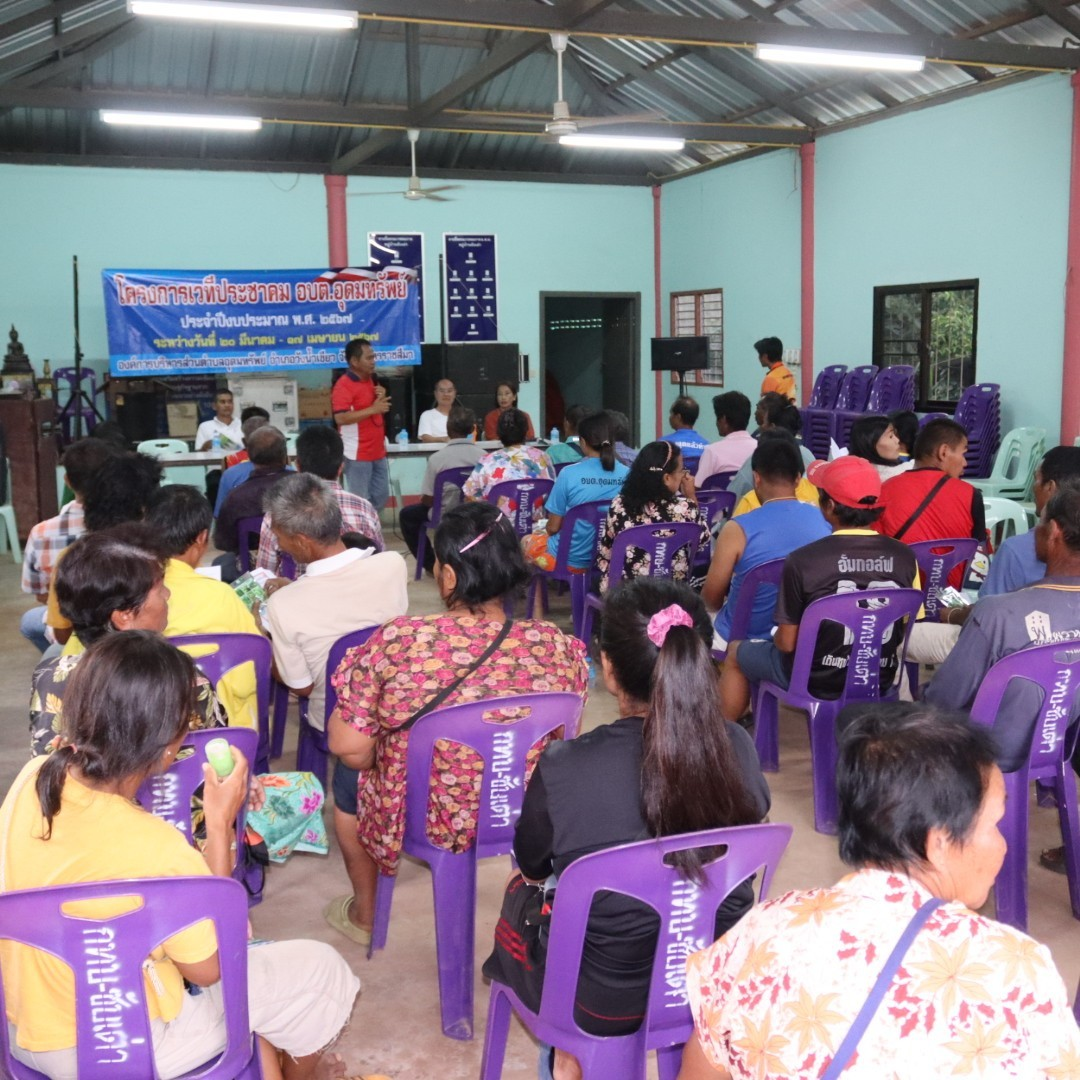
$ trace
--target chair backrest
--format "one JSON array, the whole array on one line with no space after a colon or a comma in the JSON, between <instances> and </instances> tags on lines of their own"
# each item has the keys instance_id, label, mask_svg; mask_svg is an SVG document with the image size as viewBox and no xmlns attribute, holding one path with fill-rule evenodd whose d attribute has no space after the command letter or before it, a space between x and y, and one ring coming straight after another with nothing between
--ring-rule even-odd
<instances>
[{"instance_id":1,"label":"chair backrest","mask_svg":"<svg viewBox=\"0 0 1080 1080\"><path fill-rule=\"evenodd\" d=\"M580 458L576 460L565 461L553 463L553 467L556 477L566 468L572 465L579 463L584 458Z\"/></svg>"},{"instance_id":2,"label":"chair backrest","mask_svg":"<svg viewBox=\"0 0 1080 1080\"><path fill-rule=\"evenodd\" d=\"M247 895L236 881L210 876L81 883L0 894L0 937L42 950L70 966L74 973L78 1076L106 1080L146 1080L157 1075L152 1058L152 1040L145 1000L144 964L151 951L168 938L202 920L212 920L217 937L225 1014L226 1048L212 1065L184 1075L205 1080L224 1080L242 1074L254 1051L247 1006ZM142 905L121 915L92 917L63 911L67 904L138 898ZM16 1080L39 1080L44 1075L19 1063L11 1057L7 1022L0 1025L4 1070ZM0 1006L4 1005L1 985Z\"/></svg>"},{"instance_id":3,"label":"chair backrest","mask_svg":"<svg viewBox=\"0 0 1080 1080\"><path fill-rule=\"evenodd\" d=\"M860 412L865 410L873 383L880 369L873 365L862 365L851 369L843 376L835 407L839 410Z\"/></svg>"},{"instance_id":4,"label":"chair backrest","mask_svg":"<svg viewBox=\"0 0 1080 1080\"><path fill-rule=\"evenodd\" d=\"M290 433L285 435L287 455L291 457L295 456L297 441L299 437L299 433Z\"/></svg>"},{"instance_id":5,"label":"chair backrest","mask_svg":"<svg viewBox=\"0 0 1080 1080\"><path fill-rule=\"evenodd\" d=\"M642 524L626 528L615 536L612 546L609 575L613 584L621 580L628 556L636 549L645 552L649 567L649 577L672 577L674 556L681 550L686 550L688 565L692 566L696 557L701 535L700 525L692 522Z\"/></svg>"},{"instance_id":6,"label":"chair backrest","mask_svg":"<svg viewBox=\"0 0 1080 1080\"><path fill-rule=\"evenodd\" d=\"M175 454L191 452L188 443L180 439L151 439L138 443L137 452L154 457L163 457Z\"/></svg>"},{"instance_id":7,"label":"chair backrest","mask_svg":"<svg viewBox=\"0 0 1080 1080\"><path fill-rule=\"evenodd\" d=\"M736 471L732 470L725 470L712 474L704 479L700 486L700 490L727 490L729 484L732 478L736 475Z\"/></svg>"},{"instance_id":8,"label":"chair backrest","mask_svg":"<svg viewBox=\"0 0 1080 1080\"><path fill-rule=\"evenodd\" d=\"M836 594L814 600L802 614L790 683L791 689L811 694L812 661L819 629L826 622L841 624L854 639L845 672L844 700L874 700L880 697L880 680L883 639L897 621L908 618L908 630L922 603L922 594L919 590L885 588Z\"/></svg>"},{"instance_id":9,"label":"chair backrest","mask_svg":"<svg viewBox=\"0 0 1080 1080\"><path fill-rule=\"evenodd\" d=\"M336 672L348 650L365 644L379 627L373 626L352 632L339 638L332 644L328 655L326 668L325 707L325 718L328 724L330 716L337 705L337 691L332 685L332 677Z\"/></svg>"},{"instance_id":10,"label":"chair backrest","mask_svg":"<svg viewBox=\"0 0 1080 1080\"><path fill-rule=\"evenodd\" d=\"M999 547L1003 540L1012 535L1018 535L1029 531L1028 515L1022 506L1010 499L992 496L984 496L984 511L986 528L995 549Z\"/></svg>"},{"instance_id":11,"label":"chair backrest","mask_svg":"<svg viewBox=\"0 0 1080 1080\"><path fill-rule=\"evenodd\" d=\"M433 528L437 526L441 518L446 485L454 486L460 491L468 477L474 471L472 466L463 466L440 470L436 475L434 482L433 500L427 523L428 528Z\"/></svg>"},{"instance_id":12,"label":"chair backrest","mask_svg":"<svg viewBox=\"0 0 1080 1080\"><path fill-rule=\"evenodd\" d=\"M838 364L827 366L820 370L816 376L809 402L807 407L828 409L835 406L839 393L842 380L847 371L847 365Z\"/></svg>"},{"instance_id":13,"label":"chair backrest","mask_svg":"<svg viewBox=\"0 0 1080 1080\"><path fill-rule=\"evenodd\" d=\"M915 398L915 368L909 365L893 365L881 369L874 381L868 401L868 411L875 414L883 414L900 409L913 409Z\"/></svg>"},{"instance_id":14,"label":"chair backrest","mask_svg":"<svg viewBox=\"0 0 1080 1080\"><path fill-rule=\"evenodd\" d=\"M90 383L88 392L92 398L96 393L96 372L91 368L82 367L78 368L66 366L53 369L52 374L53 382L58 388L62 387L74 391L79 384Z\"/></svg>"},{"instance_id":15,"label":"chair backrest","mask_svg":"<svg viewBox=\"0 0 1080 1080\"><path fill-rule=\"evenodd\" d=\"M611 499L603 499L583 503L569 509L563 519L555 565L551 572L552 578L569 581L571 573L569 560L575 534L588 528L591 532L592 540L592 554L587 571L595 570L597 550L610 507Z\"/></svg>"},{"instance_id":16,"label":"chair backrest","mask_svg":"<svg viewBox=\"0 0 1080 1080\"><path fill-rule=\"evenodd\" d=\"M637 842L592 853L574 861L560 876L554 904L539 1016L561 1030L575 1030L573 1011L590 909L596 893L608 890L637 899L655 910L660 918L660 930L655 951L647 1011L644 1023L646 1045L651 1048L687 1041L693 1023L687 997L685 965L688 955L713 943L716 910L738 886L760 870L760 896L764 899L792 831L790 824L766 824L705 831ZM685 879L665 859L676 851L705 847L725 850L705 866L705 882L701 887Z\"/></svg>"},{"instance_id":17,"label":"chair backrest","mask_svg":"<svg viewBox=\"0 0 1080 1080\"><path fill-rule=\"evenodd\" d=\"M732 617L729 641L744 640L749 632L752 620L756 596L761 588L771 588L775 592L780 585L785 558L777 558L762 563L752 568L744 575Z\"/></svg>"},{"instance_id":18,"label":"chair backrest","mask_svg":"<svg viewBox=\"0 0 1080 1080\"><path fill-rule=\"evenodd\" d=\"M974 556L979 543L971 538L950 538L948 539L923 541L909 545L918 562L921 582L924 590L924 614L926 619L936 619L940 603L939 599L940 591L944 587L953 568L960 564L969 563Z\"/></svg>"},{"instance_id":19,"label":"chair backrest","mask_svg":"<svg viewBox=\"0 0 1080 1080\"><path fill-rule=\"evenodd\" d=\"M1036 468L1045 452L1046 431L1042 428L1026 427L1011 429L1003 439L994 461L989 479L1002 488L1002 494L1024 498L1029 496Z\"/></svg>"},{"instance_id":20,"label":"chair backrest","mask_svg":"<svg viewBox=\"0 0 1080 1080\"><path fill-rule=\"evenodd\" d=\"M1043 692L1041 705L1035 718L1027 768L1030 775L1055 767L1072 754L1080 727L1071 721L1080 687L1080 640L1032 645L999 659L984 676L970 711L973 720L988 727L993 726L1009 683L1015 678L1035 683Z\"/></svg>"},{"instance_id":21,"label":"chair backrest","mask_svg":"<svg viewBox=\"0 0 1080 1080\"><path fill-rule=\"evenodd\" d=\"M710 529L718 516L730 518L734 510L736 503L735 493L728 490L712 489L703 488L697 492L697 499L699 507L706 519Z\"/></svg>"},{"instance_id":22,"label":"chair backrest","mask_svg":"<svg viewBox=\"0 0 1080 1080\"><path fill-rule=\"evenodd\" d=\"M683 466L691 476L696 476L696 474L700 460L700 454L694 455L689 455L683 452L682 460Z\"/></svg>"},{"instance_id":23,"label":"chair backrest","mask_svg":"<svg viewBox=\"0 0 1080 1080\"><path fill-rule=\"evenodd\" d=\"M239 518L236 523L237 549L238 564L242 572L247 572L251 570L251 547L258 548L263 519L263 515Z\"/></svg>"},{"instance_id":24,"label":"chair backrest","mask_svg":"<svg viewBox=\"0 0 1080 1080\"><path fill-rule=\"evenodd\" d=\"M980 383L966 387L962 392L953 416L954 420L962 425L972 438L982 435L988 423L1000 417L1000 385L995 383Z\"/></svg>"},{"instance_id":25,"label":"chair backrest","mask_svg":"<svg viewBox=\"0 0 1080 1080\"><path fill-rule=\"evenodd\" d=\"M554 485L554 481L544 478L530 478L503 481L493 486L486 496L487 501L498 507L510 520L520 538L531 532L535 520L542 516L543 504Z\"/></svg>"},{"instance_id":26,"label":"chair backrest","mask_svg":"<svg viewBox=\"0 0 1080 1080\"><path fill-rule=\"evenodd\" d=\"M431 845L427 838L428 779L436 742L445 740L470 747L483 758L483 766L475 848L478 858L508 852L512 846L514 827L520 814L525 785L526 759L529 749L546 735L562 729L562 738L573 739L577 734L584 703L576 693L559 692L498 697L436 709L419 720L409 733L407 751L406 832L411 850L421 850ZM485 715L513 710L524 714L508 722L485 720Z\"/></svg>"}]
</instances>

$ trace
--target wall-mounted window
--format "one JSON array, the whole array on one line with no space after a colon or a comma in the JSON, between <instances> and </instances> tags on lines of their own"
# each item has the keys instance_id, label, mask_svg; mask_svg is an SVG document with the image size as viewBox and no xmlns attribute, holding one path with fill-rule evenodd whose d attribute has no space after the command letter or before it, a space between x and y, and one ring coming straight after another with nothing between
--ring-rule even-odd
<instances>
[{"instance_id":1,"label":"wall-mounted window","mask_svg":"<svg viewBox=\"0 0 1080 1080\"><path fill-rule=\"evenodd\" d=\"M976 353L978 280L875 287L874 294L873 364L883 367L905 364L916 368L916 410L921 411L954 411L963 389L976 382Z\"/></svg>"},{"instance_id":2,"label":"wall-mounted window","mask_svg":"<svg viewBox=\"0 0 1080 1080\"><path fill-rule=\"evenodd\" d=\"M686 373L685 382L691 386L723 386L723 289L713 289L671 293L670 323L672 336L707 336L709 340L709 365L707 369ZM671 382L676 385L679 381L676 373L672 373Z\"/></svg>"}]
</instances>

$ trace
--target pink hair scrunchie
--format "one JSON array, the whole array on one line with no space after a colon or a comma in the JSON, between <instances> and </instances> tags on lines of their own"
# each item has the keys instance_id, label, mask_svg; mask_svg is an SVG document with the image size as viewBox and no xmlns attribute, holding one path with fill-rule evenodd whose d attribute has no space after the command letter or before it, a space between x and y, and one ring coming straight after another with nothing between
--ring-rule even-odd
<instances>
[{"instance_id":1,"label":"pink hair scrunchie","mask_svg":"<svg viewBox=\"0 0 1080 1080\"><path fill-rule=\"evenodd\" d=\"M652 643L659 648L663 645L668 633L673 626L693 627L693 620L690 614L677 604L672 604L653 615L648 622L647 635Z\"/></svg>"}]
</instances>

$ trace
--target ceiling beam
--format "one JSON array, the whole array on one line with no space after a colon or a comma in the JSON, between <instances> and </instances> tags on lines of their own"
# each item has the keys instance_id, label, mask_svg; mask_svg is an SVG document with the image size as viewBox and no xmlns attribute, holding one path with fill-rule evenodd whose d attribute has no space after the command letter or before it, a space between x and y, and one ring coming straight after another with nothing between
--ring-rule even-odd
<instances>
[{"instance_id":1,"label":"ceiling beam","mask_svg":"<svg viewBox=\"0 0 1080 1080\"><path fill-rule=\"evenodd\" d=\"M51 37L47 40L19 50L0 60L0 80L20 72L24 69L59 52L65 52L85 41L101 36L125 25L134 19L124 8Z\"/></svg>"},{"instance_id":2,"label":"ceiling beam","mask_svg":"<svg viewBox=\"0 0 1080 1080\"><path fill-rule=\"evenodd\" d=\"M55 0L45 6L6 21L0 22L0 42L43 24L53 22L78 9L86 6L87 0Z\"/></svg>"},{"instance_id":3,"label":"ceiling beam","mask_svg":"<svg viewBox=\"0 0 1080 1080\"><path fill-rule=\"evenodd\" d=\"M34 87L54 79L59 79L74 71L79 71L94 61L99 56L111 52L128 41L147 31L147 24L139 19L132 19L76 51L67 53L63 58L41 66L0 84L5 89Z\"/></svg>"},{"instance_id":4,"label":"ceiling beam","mask_svg":"<svg viewBox=\"0 0 1080 1080\"><path fill-rule=\"evenodd\" d=\"M407 103L410 111L414 110L422 99L421 82L422 74L420 60L420 27L415 24L406 24L405 31L406 77L407 93Z\"/></svg>"},{"instance_id":5,"label":"ceiling beam","mask_svg":"<svg viewBox=\"0 0 1080 1080\"><path fill-rule=\"evenodd\" d=\"M1056 0L1031 0L1035 7L1061 27L1070 35L1075 38L1080 38L1080 19L1063 4Z\"/></svg>"}]
</instances>

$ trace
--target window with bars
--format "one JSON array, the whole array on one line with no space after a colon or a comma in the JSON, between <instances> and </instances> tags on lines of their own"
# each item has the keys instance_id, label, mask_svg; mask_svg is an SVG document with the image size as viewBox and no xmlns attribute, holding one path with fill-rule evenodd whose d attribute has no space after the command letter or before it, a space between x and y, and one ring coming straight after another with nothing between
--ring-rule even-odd
<instances>
[{"instance_id":1,"label":"window with bars","mask_svg":"<svg viewBox=\"0 0 1080 1080\"><path fill-rule=\"evenodd\" d=\"M705 369L686 373L685 381L688 385L707 386L723 386L723 289L712 289L671 293L670 323L672 336L707 336L709 340L709 366ZM678 383L677 373L672 373L672 383Z\"/></svg>"}]
</instances>

